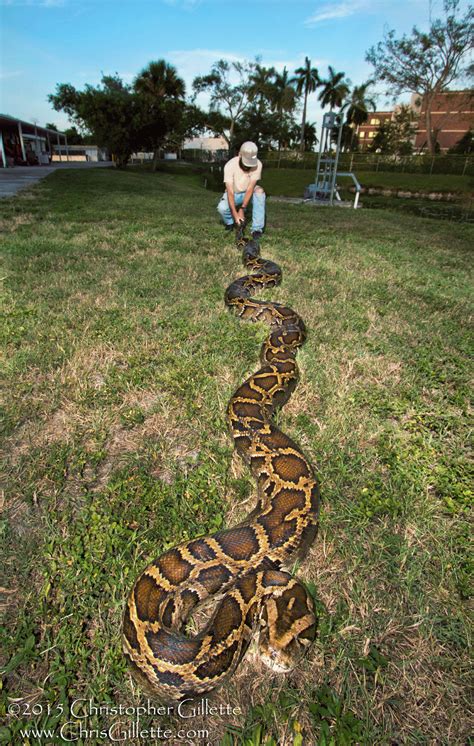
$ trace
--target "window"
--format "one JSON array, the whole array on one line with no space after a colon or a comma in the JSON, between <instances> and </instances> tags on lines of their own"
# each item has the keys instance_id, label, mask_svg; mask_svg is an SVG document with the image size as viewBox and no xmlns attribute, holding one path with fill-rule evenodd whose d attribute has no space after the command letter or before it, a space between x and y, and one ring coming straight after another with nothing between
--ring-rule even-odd
<instances>
[{"instance_id":1,"label":"window","mask_svg":"<svg viewBox=\"0 0 474 746\"><path fill-rule=\"evenodd\" d=\"M373 118L370 120L370 124L373 125L378 125L380 124L380 120L377 118Z\"/></svg>"},{"instance_id":2,"label":"window","mask_svg":"<svg viewBox=\"0 0 474 746\"><path fill-rule=\"evenodd\" d=\"M376 133L372 131L368 133L368 137L370 138L374 138Z\"/></svg>"},{"instance_id":3,"label":"window","mask_svg":"<svg viewBox=\"0 0 474 746\"><path fill-rule=\"evenodd\" d=\"M360 132L359 136L360 136L361 139L365 138L365 132Z\"/></svg>"}]
</instances>

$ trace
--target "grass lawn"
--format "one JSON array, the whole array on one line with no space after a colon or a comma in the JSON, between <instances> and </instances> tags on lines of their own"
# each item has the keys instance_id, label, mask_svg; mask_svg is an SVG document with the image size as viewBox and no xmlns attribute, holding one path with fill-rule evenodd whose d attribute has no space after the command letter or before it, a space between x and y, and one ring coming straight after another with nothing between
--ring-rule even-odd
<instances>
[{"instance_id":1,"label":"grass lawn","mask_svg":"<svg viewBox=\"0 0 474 746\"><path fill-rule=\"evenodd\" d=\"M412 174L404 173L359 171L355 168L356 176L363 187L378 187L388 189L434 192L459 192L461 197L469 193L474 193L474 177L467 175L463 176L450 174ZM284 169L264 168L262 184L269 194L276 196L302 197L306 186L314 182L315 170L309 170L288 168ZM342 177L337 180L341 186L352 185L352 180Z\"/></svg>"},{"instance_id":2,"label":"grass lawn","mask_svg":"<svg viewBox=\"0 0 474 746\"><path fill-rule=\"evenodd\" d=\"M5 377L4 439L6 483L1 565L6 570L3 637L5 661L1 707L14 707L0 734L9 743L40 743L20 731L33 725L56 732L67 720L91 733L136 720L116 709L147 703L130 679L121 651L120 630L124 600L139 571L163 550L181 540L236 523L252 506L255 490L247 470L234 455L224 421L227 400L249 371L255 370L264 327L242 324L223 308L225 286L242 271L232 239L217 223L217 194L202 190L200 177L101 170L59 172L14 199L2 201ZM141 715L140 725L185 730L192 743L253 744L466 744L469 732L469 578L467 509L470 501L468 447L470 249L473 244L473 227L384 211L317 210L300 205L270 203L263 253L283 266L283 284L267 295L299 310L310 333L300 354L301 382L279 417L280 426L300 443L319 474L323 499L319 535L299 574L313 587L320 618L318 640L301 666L286 678L272 673L251 656L212 701L234 707L234 714L189 717ZM126 743L143 742L132 734Z\"/></svg>"}]
</instances>

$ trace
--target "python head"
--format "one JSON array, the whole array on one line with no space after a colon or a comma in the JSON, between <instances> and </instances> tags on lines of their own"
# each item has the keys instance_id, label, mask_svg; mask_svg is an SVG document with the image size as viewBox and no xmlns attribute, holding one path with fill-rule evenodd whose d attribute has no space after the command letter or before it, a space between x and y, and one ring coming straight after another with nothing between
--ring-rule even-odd
<instances>
[{"instance_id":1,"label":"python head","mask_svg":"<svg viewBox=\"0 0 474 746\"><path fill-rule=\"evenodd\" d=\"M294 579L291 585L281 596L272 595L265 600L260 617L260 629L258 645L259 654L266 666L278 673L287 673L294 669L314 640L316 634L317 622L313 601L304 587Z\"/></svg>"}]
</instances>

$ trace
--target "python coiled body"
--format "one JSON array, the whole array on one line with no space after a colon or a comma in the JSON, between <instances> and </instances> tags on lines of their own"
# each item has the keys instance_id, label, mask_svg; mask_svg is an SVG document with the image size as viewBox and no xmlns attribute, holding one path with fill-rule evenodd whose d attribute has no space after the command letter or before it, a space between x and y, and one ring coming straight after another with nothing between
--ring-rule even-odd
<instances>
[{"instance_id":1,"label":"python coiled body","mask_svg":"<svg viewBox=\"0 0 474 746\"><path fill-rule=\"evenodd\" d=\"M298 380L296 352L306 339L304 321L291 309L283 305L251 298L253 291L277 285L282 279L279 265L261 258L258 242L246 241L241 230L236 244L243 249L243 263L252 273L235 280L226 290L224 303L241 318L255 322L264 321L270 326L270 332L261 349L261 367L240 386L230 399L227 412L230 429L238 452L249 465L258 487L258 503L250 515L238 526L185 542L167 551L145 569L136 582L128 598L123 625L124 651L134 675L144 689L166 701L202 695L219 685L236 669L257 627L259 632L259 651L265 663L278 672L290 670L315 635L316 625L313 603L305 588L287 571L294 559L304 554L316 533L319 491L311 466L297 445L272 423L272 413L288 400ZM211 618L199 634L187 637L185 627L194 608L216 593L220 598Z\"/></svg>"}]
</instances>

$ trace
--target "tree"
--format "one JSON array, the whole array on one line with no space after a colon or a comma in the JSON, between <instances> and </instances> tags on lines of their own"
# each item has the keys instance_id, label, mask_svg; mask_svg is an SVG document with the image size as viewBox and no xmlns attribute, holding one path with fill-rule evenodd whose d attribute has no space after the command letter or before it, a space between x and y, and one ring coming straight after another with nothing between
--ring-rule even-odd
<instances>
[{"instance_id":1,"label":"tree","mask_svg":"<svg viewBox=\"0 0 474 746\"><path fill-rule=\"evenodd\" d=\"M179 102L179 112L174 122L166 134L162 142L162 147L166 149L175 150L179 150L182 146L185 139L197 136L207 129L207 114L196 106L188 103Z\"/></svg>"},{"instance_id":2,"label":"tree","mask_svg":"<svg viewBox=\"0 0 474 746\"><path fill-rule=\"evenodd\" d=\"M285 66L281 74L276 72L272 88L271 97L271 109L278 114L278 129L276 134L278 142L278 149L280 152L283 141L289 142L290 136L290 132L294 126L291 114L294 111L297 99L295 89L291 84L287 68Z\"/></svg>"},{"instance_id":3,"label":"tree","mask_svg":"<svg viewBox=\"0 0 474 746\"><path fill-rule=\"evenodd\" d=\"M304 153L305 147L305 131L307 108L307 103L308 95L316 90L321 83L318 72L316 68L311 67L311 60L305 56L305 62L303 66L295 70L295 77L291 79L290 83L294 86L298 95L304 94L304 99L302 120L301 127L300 150Z\"/></svg>"},{"instance_id":4,"label":"tree","mask_svg":"<svg viewBox=\"0 0 474 746\"><path fill-rule=\"evenodd\" d=\"M258 105L254 104L247 109L235 127L235 142L237 146L246 141L251 140L255 142L259 149L266 150L272 149L280 136L280 124L278 114L266 111L262 111Z\"/></svg>"},{"instance_id":5,"label":"tree","mask_svg":"<svg viewBox=\"0 0 474 746\"><path fill-rule=\"evenodd\" d=\"M416 119L413 111L408 105L402 105L394 114L392 119L382 123L378 129L371 145L372 151L401 156L411 154L413 150L413 141L414 130L416 126Z\"/></svg>"},{"instance_id":6,"label":"tree","mask_svg":"<svg viewBox=\"0 0 474 746\"><path fill-rule=\"evenodd\" d=\"M273 84L276 73L274 67L266 68L258 63L256 63L255 68L250 76L249 97L251 102L257 101L258 103L259 112L262 114L266 104L271 103L273 88Z\"/></svg>"},{"instance_id":7,"label":"tree","mask_svg":"<svg viewBox=\"0 0 474 746\"><path fill-rule=\"evenodd\" d=\"M312 123L306 122L305 133L304 152L312 152L318 141L316 126L316 123ZM295 146L300 145L300 140L301 130L299 125L295 124L290 134L290 145Z\"/></svg>"},{"instance_id":8,"label":"tree","mask_svg":"<svg viewBox=\"0 0 474 746\"><path fill-rule=\"evenodd\" d=\"M250 62L231 62L221 59L214 63L208 75L196 77L193 82L194 95L204 92L210 92L211 96L209 119L216 121L213 116L217 111L221 116L220 123L224 123L224 117L228 124L228 129L221 132L231 149L234 144L234 132L237 123L251 103L251 79L257 64ZM236 83L231 82L235 75L238 79Z\"/></svg>"},{"instance_id":9,"label":"tree","mask_svg":"<svg viewBox=\"0 0 474 746\"><path fill-rule=\"evenodd\" d=\"M133 85L136 92L151 98L184 98L185 94L185 86L184 82L178 75L175 67L169 64L164 59L150 62L138 75L135 79Z\"/></svg>"},{"instance_id":10,"label":"tree","mask_svg":"<svg viewBox=\"0 0 474 746\"><path fill-rule=\"evenodd\" d=\"M368 118L370 110L375 111L376 105L375 100L368 93L368 89L373 85L373 81L370 80L360 85L354 87L345 105L346 120L346 124L351 126L352 135L344 133L343 138L346 147L352 150L355 142L358 136L360 125L364 124Z\"/></svg>"},{"instance_id":11,"label":"tree","mask_svg":"<svg viewBox=\"0 0 474 746\"><path fill-rule=\"evenodd\" d=\"M472 5L463 16L459 17L459 0L443 0L444 19L437 19L432 22L428 33L423 32L414 27L410 36L405 35L399 39L395 39L395 31L389 31L383 41L370 48L366 55L366 60L374 66L376 80L386 83L388 92L395 97L404 92L409 92L419 95L423 102L428 147L431 154L435 153L436 136L433 132L431 115L433 103L437 94L446 91L453 82L466 74L472 74L474 67L465 65L466 59L473 45L474 17Z\"/></svg>"},{"instance_id":12,"label":"tree","mask_svg":"<svg viewBox=\"0 0 474 746\"><path fill-rule=\"evenodd\" d=\"M69 84L57 84L56 93L47 96L56 111L64 111L79 129L92 132L97 145L107 148L115 158L118 167L124 167L139 143L139 115L136 97L130 87L116 76L103 76L100 86L86 85L84 91L79 91Z\"/></svg>"},{"instance_id":13,"label":"tree","mask_svg":"<svg viewBox=\"0 0 474 746\"><path fill-rule=\"evenodd\" d=\"M119 167L125 166L134 150L151 149L157 154L158 148L168 146L179 147L186 136L204 129L204 113L184 101L184 83L177 75L176 70L163 60L151 63L137 76L132 86L126 84L117 76L103 76L100 86L86 85L83 91L76 90L71 84L58 84L55 94L50 94L49 99L57 111L64 111L82 133L91 132L97 145L109 149Z\"/></svg>"},{"instance_id":14,"label":"tree","mask_svg":"<svg viewBox=\"0 0 474 746\"><path fill-rule=\"evenodd\" d=\"M465 132L465 133L448 152L449 154L466 155L470 154L474 152L474 132L472 129Z\"/></svg>"},{"instance_id":15,"label":"tree","mask_svg":"<svg viewBox=\"0 0 474 746\"><path fill-rule=\"evenodd\" d=\"M185 88L184 81L179 77L175 68L162 59L150 62L136 77L133 84L133 89L137 95L137 102L141 112L142 124L140 136L144 146L153 151L153 170L157 169L159 151L170 138L170 133L174 133L174 140L184 118L186 106L184 102Z\"/></svg>"},{"instance_id":16,"label":"tree","mask_svg":"<svg viewBox=\"0 0 474 746\"><path fill-rule=\"evenodd\" d=\"M344 72L336 73L334 69L329 65L328 70L329 74L327 80L320 80L323 87L317 99L320 101L323 108L329 104L331 112L336 107L340 108L349 93L349 88L348 81L346 81Z\"/></svg>"}]
</instances>

